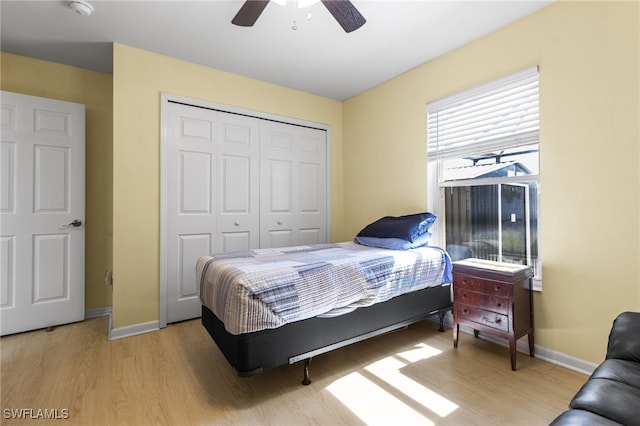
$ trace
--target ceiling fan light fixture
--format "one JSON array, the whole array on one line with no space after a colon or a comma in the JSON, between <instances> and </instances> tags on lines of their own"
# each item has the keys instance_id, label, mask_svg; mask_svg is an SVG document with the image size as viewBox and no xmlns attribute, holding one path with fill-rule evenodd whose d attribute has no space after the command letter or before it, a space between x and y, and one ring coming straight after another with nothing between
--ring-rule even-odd
<instances>
[{"instance_id":1,"label":"ceiling fan light fixture","mask_svg":"<svg viewBox=\"0 0 640 426\"><path fill-rule=\"evenodd\" d=\"M75 12L79 15L84 16L89 16L94 12L94 7L88 2L84 0L69 0L68 3L69 8Z\"/></svg>"},{"instance_id":2,"label":"ceiling fan light fixture","mask_svg":"<svg viewBox=\"0 0 640 426\"><path fill-rule=\"evenodd\" d=\"M352 3L351 0L320 0L322 3L347 34L358 29L366 23L366 19L362 15ZM252 27L270 1L280 4L287 2L283 0L245 0L240 9L231 21L235 25L246 27ZM295 8L294 6L293 30L296 26L295 21ZM312 0L300 0L305 2L305 4L310 5ZM294 0L294 5L299 1ZM311 17L309 13L308 20Z\"/></svg>"}]
</instances>

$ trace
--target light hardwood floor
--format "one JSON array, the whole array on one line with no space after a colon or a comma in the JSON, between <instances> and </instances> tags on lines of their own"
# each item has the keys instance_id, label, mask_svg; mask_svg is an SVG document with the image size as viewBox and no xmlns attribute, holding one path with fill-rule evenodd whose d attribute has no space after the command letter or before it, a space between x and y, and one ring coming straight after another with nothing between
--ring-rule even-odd
<instances>
[{"instance_id":1,"label":"light hardwood floor","mask_svg":"<svg viewBox=\"0 0 640 426\"><path fill-rule=\"evenodd\" d=\"M421 424L429 425L546 425L565 409L570 399L588 377L581 374L519 353L516 373L510 370L508 348L465 334L461 334L459 347L453 350L451 329L439 334L436 323L427 321L316 357L311 363L311 386L301 386L303 363L280 367L250 378L241 378L236 375L198 320L174 324L157 332L110 341L106 338L107 316L59 327L50 333L40 330L1 338L1 378L2 424L111 425L263 425ZM68 412L68 418L48 421L7 419L7 409L32 409L34 417L39 409L57 409L59 417Z\"/></svg>"}]
</instances>

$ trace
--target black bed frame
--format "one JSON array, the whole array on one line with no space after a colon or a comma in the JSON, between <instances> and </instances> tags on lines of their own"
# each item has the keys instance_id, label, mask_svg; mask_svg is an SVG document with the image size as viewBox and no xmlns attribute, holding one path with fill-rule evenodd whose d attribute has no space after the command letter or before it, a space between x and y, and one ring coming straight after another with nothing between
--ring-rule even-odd
<instances>
[{"instance_id":1,"label":"black bed frame","mask_svg":"<svg viewBox=\"0 0 640 426\"><path fill-rule=\"evenodd\" d=\"M307 385L311 383L309 376L309 366L311 357L406 326L425 319L434 314L440 314L440 331L444 331L443 320L446 312L452 310L450 284L428 288L399 296L385 302L366 307L359 308L347 314L329 318L316 317L287 324L278 328L237 335L233 335L227 332L223 324L210 309L202 305L202 323L228 361L236 370L240 376L250 376L275 367L304 360L304 376L302 384Z\"/></svg>"}]
</instances>

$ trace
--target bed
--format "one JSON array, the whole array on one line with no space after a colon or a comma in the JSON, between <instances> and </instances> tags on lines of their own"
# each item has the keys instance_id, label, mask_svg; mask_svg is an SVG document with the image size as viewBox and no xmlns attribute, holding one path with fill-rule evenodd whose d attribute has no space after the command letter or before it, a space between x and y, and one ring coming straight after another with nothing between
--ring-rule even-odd
<instances>
[{"instance_id":1,"label":"bed","mask_svg":"<svg viewBox=\"0 0 640 426\"><path fill-rule=\"evenodd\" d=\"M451 260L444 250L424 244L428 226L420 229L420 233L406 238L388 237L378 229L370 236L359 234L353 242L266 249L202 256L197 260L196 273L202 310L202 323L227 360L240 376L250 376L281 365L304 361L303 384L310 384L309 369L311 357L421 321L435 314L440 315L440 330L443 331L443 317L451 308Z\"/></svg>"}]
</instances>

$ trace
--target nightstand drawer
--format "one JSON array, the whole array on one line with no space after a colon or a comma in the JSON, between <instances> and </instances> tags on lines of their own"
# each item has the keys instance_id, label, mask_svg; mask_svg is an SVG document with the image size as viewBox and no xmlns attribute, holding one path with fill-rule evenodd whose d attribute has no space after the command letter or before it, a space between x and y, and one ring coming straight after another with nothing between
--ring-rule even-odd
<instances>
[{"instance_id":1,"label":"nightstand drawer","mask_svg":"<svg viewBox=\"0 0 640 426\"><path fill-rule=\"evenodd\" d=\"M463 274L455 274L454 279L454 288L465 289L489 295L494 295L504 297L510 297L513 292L513 285L502 282L481 279Z\"/></svg>"},{"instance_id":2,"label":"nightstand drawer","mask_svg":"<svg viewBox=\"0 0 640 426\"><path fill-rule=\"evenodd\" d=\"M509 299L495 296L495 295L479 293L465 289L455 288L454 291L454 300L467 305L485 308L500 313L505 314L509 314Z\"/></svg>"},{"instance_id":3,"label":"nightstand drawer","mask_svg":"<svg viewBox=\"0 0 640 426\"><path fill-rule=\"evenodd\" d=\"M484 288L483 281L482 279L477 278L462 274L454 274L454 289L464 289L482 293Z\"/></svg>"},{"instance_id":4,"label":"nightstand drawer","mask_svg":"<svg viewBox=\"0 0 640 426\"><path fill-rule=\"evenodd\" d=\"M504 315L484 309L462 304L457 304L455 308L458 322L464 323L466 320L502 331L509 331L508 316Z\"/></svg>"}]
</instances>

